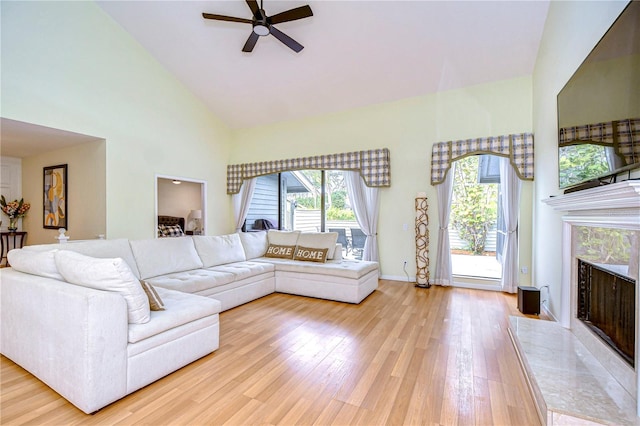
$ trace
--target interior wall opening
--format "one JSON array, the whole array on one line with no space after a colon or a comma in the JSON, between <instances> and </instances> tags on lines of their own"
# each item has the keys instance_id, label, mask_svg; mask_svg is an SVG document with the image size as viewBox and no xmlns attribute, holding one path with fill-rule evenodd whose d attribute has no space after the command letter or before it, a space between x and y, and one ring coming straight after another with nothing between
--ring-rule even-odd
<instances>
[{"instance_id":1,"label":"interior wall opening","mask_svg":"<svg viewBox=\"0 0 640 426\"><path fill-rule=\"evenodd\" d=\"M162 176L158 175L156 178L156 209L155 228L158 229L158 216L170 216L180 218L184 218L184 233L188 235L204 235L206 231L206 181L182 177L170 176Z\"/></svg>"}]
</instances>

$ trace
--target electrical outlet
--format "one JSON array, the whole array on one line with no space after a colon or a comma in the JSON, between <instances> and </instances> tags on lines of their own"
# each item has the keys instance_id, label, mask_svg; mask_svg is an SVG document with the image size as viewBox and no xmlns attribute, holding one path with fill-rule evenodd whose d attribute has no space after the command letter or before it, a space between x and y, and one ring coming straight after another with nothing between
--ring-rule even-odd
<instances>
[{"instance_id":1,"label":"electrical outlet","mask_svg":"<svg viewBox=\"0 0 640 426\"><path fill-rule=\"evenodd\" d=\"M405 222L402 226L403 231L407 231L408 229L408 224L406 223Z\"/></svg>"},{"instance_id":2,"label":"electrical outlet","mask_svg":"<svg viewBox=\"0 0 640 426\"><path fill-rule=\"evenodd\" d=\"M527 266L523 266L521 269L521 273L524 274L528 274L528 268Z\"/></svg>"}]
</instances>

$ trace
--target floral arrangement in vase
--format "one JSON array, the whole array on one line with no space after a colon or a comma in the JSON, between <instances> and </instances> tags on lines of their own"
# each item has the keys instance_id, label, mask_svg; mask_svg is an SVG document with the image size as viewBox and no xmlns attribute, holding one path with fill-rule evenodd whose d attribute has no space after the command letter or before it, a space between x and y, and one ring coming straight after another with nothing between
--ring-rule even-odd
<instances>
[{"instance_id":1,"label":"floral arrangement in vase","mask_svg":"<svg viewBox=\"0 0 640 426\"><path fill-rule=\"evenodd\" d=\"M3 194L0 198L0 207L3 212L9 217L9 222L8 231L17 231L17 219L24 217L30 208L30 203L25 203L23 199L7 202Z\"/></svg>"}]
</instances>

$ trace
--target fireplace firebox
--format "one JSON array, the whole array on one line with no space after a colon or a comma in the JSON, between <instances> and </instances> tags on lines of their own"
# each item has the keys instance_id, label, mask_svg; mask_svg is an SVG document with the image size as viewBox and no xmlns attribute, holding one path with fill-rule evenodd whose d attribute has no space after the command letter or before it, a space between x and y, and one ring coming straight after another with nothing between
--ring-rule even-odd
<instances>
[{"instance_id":1,"label":"fireplace firebox","mask_svg":"<svg viewBox=\"0 0 640 426\"><path fill-rule=\"evenodd\" d=\"M578 259L577 290L577 318L581 321L625 360L629 365L634 366L635 354L635 299L635 280L620 274L610 269L611 265L599 265Z\"/></svg>"}]
</instances>

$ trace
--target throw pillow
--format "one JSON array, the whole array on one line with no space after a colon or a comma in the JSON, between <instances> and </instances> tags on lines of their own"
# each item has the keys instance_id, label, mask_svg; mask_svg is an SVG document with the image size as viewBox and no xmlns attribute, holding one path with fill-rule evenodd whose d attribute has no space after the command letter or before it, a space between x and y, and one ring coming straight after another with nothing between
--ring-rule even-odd
<instances>
[{"instance_id":1,"label":"throw pillow","mask_svg":"<svg viewBox=\"0 0 640 426\"><path fill-rule=\"evenodd\" d=\"M320 249L324 248L328 249L327 256L328 259L333 259L338 236L338 232L304 232L299 235L296 245L311 248Z\"/></svg>"},{"instance_id":2,"label":"throw pillow","mask_svg":"<svg viewBox=\"0 0 640 426\"><path fill-rule=\"evenodd\" d=\"M268 247L264 257L276 258L293 259L294 255L295 246L290 246L270 244Z\"/></svg>"},{"instance_id":3,"label":"throw pillow","mask_svg":"<svg viewBox=\"0 0 640 426\"><path fill-rule=\"evenodd\" d=\"M152 311L160 311L165 310L164 302L162 300L153 286L149 283L143 280L139 280L140 284L146 295L149 301L150 309Z\"/></svg>"},{"instance_id":4,"label":"throw pillow","mask_svg":"<svg viewBox=\"0 0 640 426\"><path fill-rule=\"evenodd\" d=\"M179 225L165 225L162 229L163 238L164 237L178 237L183 236L185 235L182 229Z\"/></svg>"},{"instance_id":5,"label":"throw pillow","mask_svg":"<svg viewBox=\"0 0 640 426\"><path fill-rule=\"evenodd\" d=\"M13 269L21 272L64 281L56 266L54 256L55 250L39 252L20 249L13 249L8 252L7 259Z\"/></svg>"},{"instance_id":6,"label":"throw pillow","mask_svg":"<svg viewBox=\"0 0 640 426\"><path fill-rule=\"evenodd\" d=\"M77 285L100 290L116 292L122 295L127 303L129 323L140 324L148 322L150 318L150 308L147 296L141 287L138 280L125 261L121 258L95 258L67 250L58 250L54 255L57 269L67 282Z\"/></svg>"},{"instance_id":7,"label":"throw pillow","mask_svg":"<svg viewBox=\"0 0 640 426\"><path fill-rule=\"evenodd\" d=\"M295 253L293 258L294 260L309 261L324 263L326 262L328 249L326 248L321 249L296 246Z\"/></svg>"}]
</instances>

